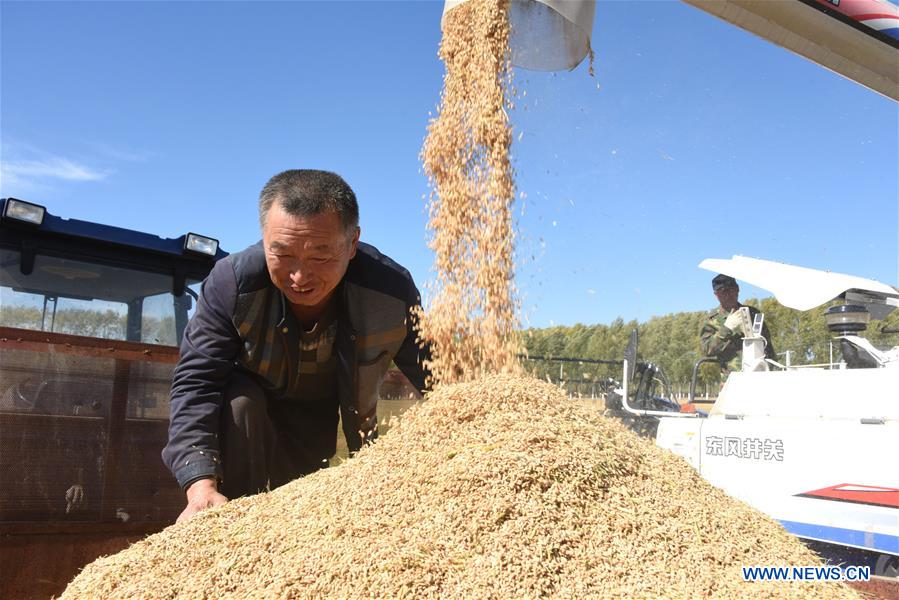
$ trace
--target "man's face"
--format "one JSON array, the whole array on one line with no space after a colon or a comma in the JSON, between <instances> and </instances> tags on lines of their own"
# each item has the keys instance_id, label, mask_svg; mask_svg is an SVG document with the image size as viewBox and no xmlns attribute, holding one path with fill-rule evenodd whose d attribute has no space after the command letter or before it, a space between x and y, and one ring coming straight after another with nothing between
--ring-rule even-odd
<instances>
[{"instance_id":1,"label":"man's face","mask_svg":"<svg viewBox=\"0 0 899 600\"><path fill-rule=\"evenodd\" d=\"M731 310L739 304L738 299L739 288L736 286L725 286L714 291L715 295L723 309Z\"/></svg>"},{"instance_id":2,"label":"man's face","mask_svg":"<svg viewBox=\"0 0 899 600\"><path fill-rule=\"evenodd\" d=\"M359 237L359 227L347 232L336 212L331 211L304 217L288 215L276 200L269 211L263 233L263 242L268 270L274 285L284 293L289 302L300 307L315 309L325 306L334 290L344 276L350 260L354 257Z\"/></svg>"}]
</instances>

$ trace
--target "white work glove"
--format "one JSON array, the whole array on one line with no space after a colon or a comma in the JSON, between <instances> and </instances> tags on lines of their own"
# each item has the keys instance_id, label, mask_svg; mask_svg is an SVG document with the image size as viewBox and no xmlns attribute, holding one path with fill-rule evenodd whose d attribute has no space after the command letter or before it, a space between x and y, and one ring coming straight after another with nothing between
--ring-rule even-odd
<instances>
[{"instance_id":1,"label":"white work glove","mask_svg":"<svg viewBox=\"0 0 899 600\"><path fill-rule=\"evenodd\" d=\"M742 334L743 330L742 325L742 317L739 309L731 313L726 319L724 323L724 326L736 333Z\"/></svg>"}]
</instances>

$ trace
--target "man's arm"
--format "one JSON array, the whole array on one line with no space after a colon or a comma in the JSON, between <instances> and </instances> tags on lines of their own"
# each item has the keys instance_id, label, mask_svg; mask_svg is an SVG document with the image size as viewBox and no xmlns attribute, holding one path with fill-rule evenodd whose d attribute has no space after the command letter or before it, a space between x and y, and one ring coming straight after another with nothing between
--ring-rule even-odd
<instances>
[{"instance_id":1,"label":"man's arm","mask_svg":"<svg viewBox=\"0 0 899 600\"><path fill-rule=\"evenodd\" d=\"M715 341L714 338L718 328L713 327L708 320L703 326L700 333L700 345L703 356L708 357L714 355L714 350L713 345Z\"/></svg>"},{"instance_id":2,"label":"man's arm","mask_svg":"<svg viewBox=\"0 0 899 600\"><path fill-rule=\"evenodd\" d=\"M425 360L430 360L430 346L426 343L417 341L418 332L415 325L417 321L413 316L413 311L420 307L420 293L410 279L410 287L407 299L406 314L406 324L407 334L400 348L393 361L400 370L421 394L428 390L430 373L424 365Z\"/></svg>"},{"instance_id":3,"label":"man's arm","mask_svg":"<svg viewBox=\"0 0 899 600\"><path fill-rule=\"evenodd\" d=\"M710 317L703 326L700 336L700 344L703 355L707 357L715 357L722 361L730 350L737 351L734 347L735 343L739 342L742 336L722 325L719 326L715 317Z\"/></svg>"},{"instance_id":4,"label":"man's arm","mask_svg":"<svg viewBox=\"0 0 899 600\"><path fill-rule=\"evenodd\" d=\"M234 361L241 347L241 340L231 320L237 295L236 277L230 260L224 259L217 263L203 284L202 292L195 312L186 329L181 345L181 358L174 372L171 396L171 414L168 443L162 452L163 459L184 491L199 480L210 480L214 483L221 478L218 432L219 434L222 391L234 367Z\"/></svg>"}]
</instances>

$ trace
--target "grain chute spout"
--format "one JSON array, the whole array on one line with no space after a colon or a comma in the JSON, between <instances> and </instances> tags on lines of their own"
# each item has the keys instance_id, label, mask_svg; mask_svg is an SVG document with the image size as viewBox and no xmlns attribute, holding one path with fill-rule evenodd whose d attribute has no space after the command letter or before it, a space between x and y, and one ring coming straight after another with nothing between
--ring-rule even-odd
<instances>
[{"instance_id":1,"label":"grain chute spout","mask_svg":"<svg viewBox=\"0 0 899 600\"><path fill-rule=\"evenodd\" d=\"M512 31L510 43L512 65L526 69L544 71L572 70L591 52L590 40L595 13L595 0L510 0L509 15ZM443 20L448 12L468 0L447 0L444 7Z\"/></svg>"}]
</instances>

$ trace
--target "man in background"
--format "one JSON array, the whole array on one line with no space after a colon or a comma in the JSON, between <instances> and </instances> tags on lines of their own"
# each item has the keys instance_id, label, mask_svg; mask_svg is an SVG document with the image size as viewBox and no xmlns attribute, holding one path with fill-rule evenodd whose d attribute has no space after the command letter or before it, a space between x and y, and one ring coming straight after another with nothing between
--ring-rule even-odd
<instances>
[{"instance_id":1,"label":"man in background","mask_svg":"<svg viewBox=\"0 0 899 600\"><path fill-rule=\"evenodd\" d=\"M739 302L739 286L734 278L720 273L712 279L713 291L720 305L709 314L702 328L700 336L701 349L704 356L716 358L720 366L722 374L726 375L741 368L741 360L742 342L744 335L740 310L744 305ZM766 342L765 351L766 358L774 358L775 354L766 323L763 323L762 334ZM748 307L752 322L760 311L753 307Z\"/></svg>"}]
</instances>

